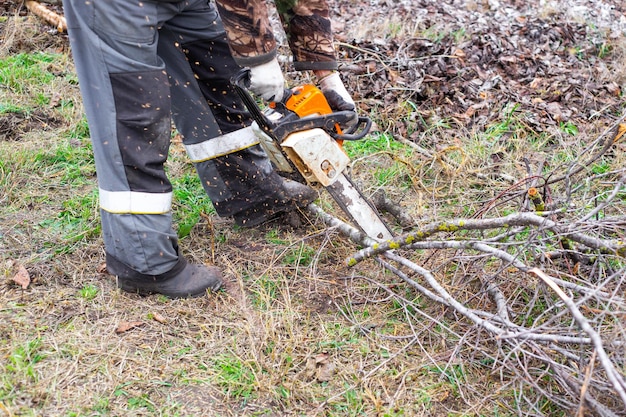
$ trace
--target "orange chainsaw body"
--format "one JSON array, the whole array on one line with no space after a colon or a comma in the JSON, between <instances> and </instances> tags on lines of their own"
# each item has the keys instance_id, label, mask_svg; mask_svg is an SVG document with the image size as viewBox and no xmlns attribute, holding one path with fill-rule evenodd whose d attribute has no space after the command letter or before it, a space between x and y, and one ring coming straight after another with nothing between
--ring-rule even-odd
<instances>
[{"instance_id":1,"label":"orange chainsaw body","mask_svg":"<svg viewBox=\"0 0 626 417\"><path fill-rule=\"evenodd\" d=\"M314 85L310 84L304 84L291 89L291 95L284 104L287 109L295 113L301 118L309 116L331 114L333 111L327 101L322 91ZM342 133L339 125L335 125L338 134ZM337 139L338 145L342 145L343 141ZM270 108L275 107L275 103L270 103Z\"/></svg>"}]
</instances>

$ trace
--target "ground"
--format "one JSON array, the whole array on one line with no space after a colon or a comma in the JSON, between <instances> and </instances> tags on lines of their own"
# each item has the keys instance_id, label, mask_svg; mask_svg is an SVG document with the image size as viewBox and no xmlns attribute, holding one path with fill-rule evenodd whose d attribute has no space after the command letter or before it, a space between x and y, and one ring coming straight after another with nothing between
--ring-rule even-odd
<instances>
[{"instance_id":1,"label":"ground","mask_svg":"<svg viewBox=\"0 0 626 417\"><path fill-rule=\"evenodd\" d=\"M173 300L122 293L105 271L98 216L95 171L67 36L46 25L15 2L0 0L0 271L0 415L60 415L368 416L593 415L603 408L583 403L554 368L545 368L534 345L519 355L451 309L431 300L371 259L349 269L343 261L360 247L309 213L301 213L299 225L274 222L252 230L242 229L215 214L196 180L176 134L167 168L176 188L174 214L183 252L193 261L219 265L225 272L226 290L193 300ZM624 120L626 77L626 11L621 1L563 0L500 1L442 0L331 0L341 75L362 112L376 123L367 140L345 145L353 160L352 175L369 197L382 189L413 222L402 226L386 215L398 234L442 219L496 217L523 209L519 190L538 177L545 182L543 197L575 214L591 211L615 188L623 196L624 142L613 130ZM547 329L556 319L543 314L553 308L547 290L508 264L503 267L474 253L431 251L412 252L411 259L435 272L455 298L488 308L484 277L498 277L515 318ZM579 283L613 277L615 298L623 293L624 263L612 258L606 263L549 264L553 275ZM595 216L605 236L625 240L624 200L619 198ZM602 374L588 374L595 397L616 415L625 415L623 407ZM593 348L567 356L567 344L546 347L569 369L587 369ZM281 59L288 81L295 84L309 79L290 68L288 51L282 46ZM623 340L623 328L594 320L606 339ZM338 217L343 217L322 192L318 205ZM623 347L609 352L624 376ZM500 356L503 352L519 362L516 370ZM20 275L31 280L23 287L14 281ZM599 302L583 310L590 319ZM598 225L580 222L591 231Z\"/></svg>"}]
</instances>

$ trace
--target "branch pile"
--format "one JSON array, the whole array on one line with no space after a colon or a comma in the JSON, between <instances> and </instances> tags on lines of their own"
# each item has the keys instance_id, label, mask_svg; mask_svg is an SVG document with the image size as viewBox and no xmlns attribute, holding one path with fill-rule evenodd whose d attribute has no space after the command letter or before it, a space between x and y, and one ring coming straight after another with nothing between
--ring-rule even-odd
<instances>
[{"instance_id":1,"label":"branch pile","mask_svg":"<svg viewBox=\"0 0 626 417\"><path fill-rule=\"evenodd\" d=\"M626 169L592 175L584 168L613 150L626 131L623 117L593 142L585 153L559 173L522 180L488 204L472 218L432 221L386 242L372 242L352 227L312 206L310 210L331 226L365 247L344 261L353 273L351 280L365 280L402 306L411 331L403 337L418 345L435 326L444 334L447 346L456 341L444 369L457 363L477 363L515 388L519 413L526 415L546 415L541 405L547 399L573 415L626 416L626 258L626 207L624 203ZM392 273L401 281L390 283L360 273L361 262L371 272L373 261ZM487 217L490 209L504 202L516 204L518 210L505 216ZM371 295L357 294L359 285L347 285L347 291L355 291L349 297L375 303ZM417 293L417 297L406 297L406 287ZM471 390L460 381L460 389Z\"/></svg>"}]
</instances>

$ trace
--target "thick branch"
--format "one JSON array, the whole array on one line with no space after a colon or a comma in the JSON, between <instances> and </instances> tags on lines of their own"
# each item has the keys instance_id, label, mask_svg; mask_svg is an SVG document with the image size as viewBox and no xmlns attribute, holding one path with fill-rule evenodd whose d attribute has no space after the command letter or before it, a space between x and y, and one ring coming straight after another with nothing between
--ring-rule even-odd
<instances>
[{"instance_id":1,"label":"thick branch","mask_svg":"<svg viewBox=\"0 0 626 417\"><path fill-rule=\"evenodd\" d=\"M60 15L37 1L27 0L25 4L29 11L35 15L43 19L48 23L57 28L58 32L67 32L67 24L64 16Z\"/></svg>"},{"instance_id":2,"label":"thick branch","mask_svg":"<svg viewBox=\"0 0 626 417\"><path fill-rule=\"evenodd\" d=\"M489 230L499 228L507 228L513 226L533 226L551 230L556 234L562 235L572 240L602 252L623 255L626 251L626 242L612 241L595 238L575 231L561 230L557 223L533 213L516 213L504 217L487 219L457 219L449 221L440 221L429 224L418 230L381 243L377 243L358 252L346 260L347 266L353 266L366 258L392 250L410 245L417 241L422 241L438 233L447 232L455 232L461 230Z\"/></svg>"}]
</instances>

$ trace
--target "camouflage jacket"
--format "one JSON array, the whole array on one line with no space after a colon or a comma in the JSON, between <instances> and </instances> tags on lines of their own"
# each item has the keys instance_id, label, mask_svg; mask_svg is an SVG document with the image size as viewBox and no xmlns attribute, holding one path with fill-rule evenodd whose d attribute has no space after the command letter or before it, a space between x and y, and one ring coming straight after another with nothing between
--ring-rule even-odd
<instances>
[{"instance_id":1,"label":"camouflage jacket","mask_svg":"<svg viewBox=\"0 0 626 417\"><path fill-rule=\"evenodd\" d=\"M283 25L294 59L294 66L296 70L336 69L337 66L327 0L274 0L275 5ZM268 6L264 0L215 0L219 12L224 25L233 54L238 63L243 66L256 65L270 61L275 55L277 45L269 18Z\"/></svg>"}]
</instances>

